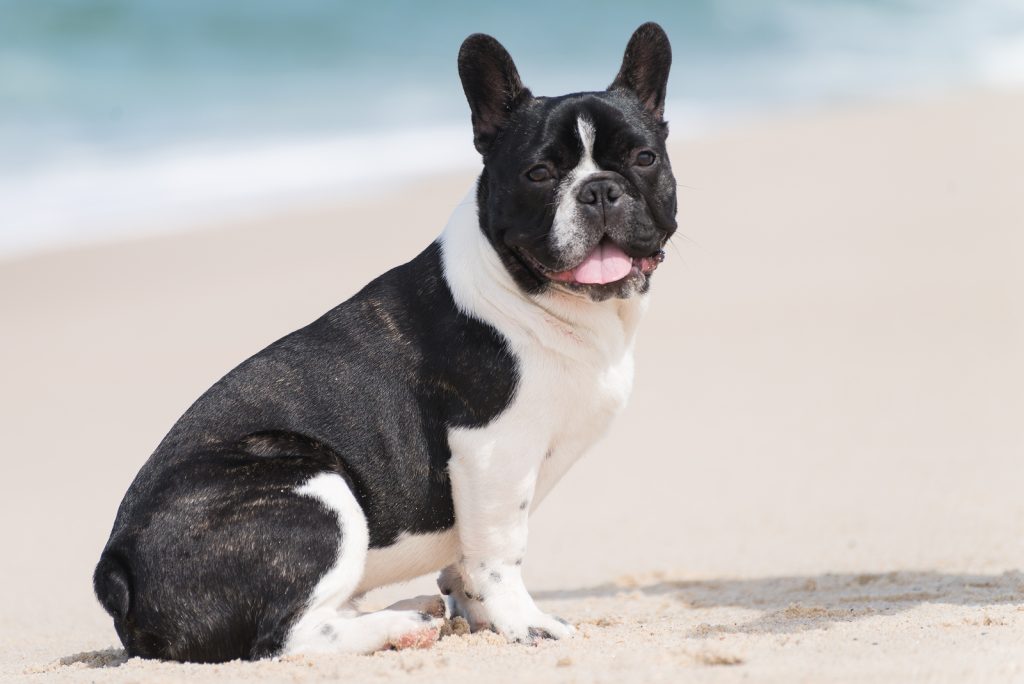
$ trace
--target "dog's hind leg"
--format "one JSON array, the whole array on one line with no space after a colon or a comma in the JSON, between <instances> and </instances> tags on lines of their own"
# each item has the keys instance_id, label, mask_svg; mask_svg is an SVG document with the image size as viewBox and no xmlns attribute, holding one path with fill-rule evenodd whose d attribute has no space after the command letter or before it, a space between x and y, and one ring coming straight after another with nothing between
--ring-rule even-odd
<instances>
[{"instance_id":1,"label":"dog's hind leg","mask_svg":"<svg viewBox=\"0 0 1024 684\"><path fill-rule=\"evenodd\" d=\"M363 654L389 648L399 649L428 647L438 640L440 632L440 620L427 613L408 610L386 610L360 614L354 610L324 611L306 614L293 629L283 655L317 652L352 653Z\"/></svg>"},{"instance_id":2,"label":"dog's hind leg","mask_svg":"<svg viewBox=\"0 0 1024 684\"><path fill-rule=\"evenodd\" d=\"M337 516L343 539L334 566L323 576L314 590L307 608L292 627L283 650L283 655L313 652L367 653L386 648L424 647L433 644L439 636L439 622L434 615L416 610L389 610L360 614L352 608L350 600L362 576L366 561L369 537L365 515L345 481L335 474L322 474L311 479L295 492L317 499Z\"/></svg>"}]
</instances>

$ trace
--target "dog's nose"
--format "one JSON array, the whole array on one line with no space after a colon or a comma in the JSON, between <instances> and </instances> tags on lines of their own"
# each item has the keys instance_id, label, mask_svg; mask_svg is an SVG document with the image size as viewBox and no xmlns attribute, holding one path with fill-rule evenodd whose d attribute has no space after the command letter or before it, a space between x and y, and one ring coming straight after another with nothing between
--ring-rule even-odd
<instances>
[{"instance_id":1,"label":"dog's nose","mask_svg":"<svg viewBox=\"0 0 1024 684\"><path fill-rule=\"evenodd\" d=\"M619 183L613 179L607 178L595 178L584 183L577 194L577 198L580 203L587 205L598 205L604 203L610 205L614 205L618 199L623 195L623 190Z\"/></svg>"}]
</instances>

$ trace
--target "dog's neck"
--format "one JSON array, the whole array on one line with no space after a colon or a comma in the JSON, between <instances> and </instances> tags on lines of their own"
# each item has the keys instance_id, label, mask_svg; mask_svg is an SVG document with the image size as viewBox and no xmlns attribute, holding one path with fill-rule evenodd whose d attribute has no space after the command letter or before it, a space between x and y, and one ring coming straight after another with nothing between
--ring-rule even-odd
<instances>
[{"instance_id":1,"label":"dog's neck","mask_svg":"<svg viewBox=\"0 0 1024 684\"><path fill-rule=\"evenodd\" d=\"M539 295L526 294L514 281L480 227L475 185L454 211L440 238L444 275L458 308L463 312L490 324L517 347L521 345L539 345L571 357L591 356L595 353L611 358L631 353L638 324L647 306L647 295L635 295L627 299L612 299L596 302L585 297L553 289Z\"/></svg>"}]
</instances>

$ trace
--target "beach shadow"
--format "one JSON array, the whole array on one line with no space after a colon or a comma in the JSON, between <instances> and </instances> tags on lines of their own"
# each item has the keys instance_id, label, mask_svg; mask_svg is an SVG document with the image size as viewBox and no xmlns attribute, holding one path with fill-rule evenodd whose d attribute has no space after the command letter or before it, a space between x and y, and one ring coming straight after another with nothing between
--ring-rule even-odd
<instances>
[{"instance_id":1,"label":"beach shadow","mask_svg":"<svg viewBox=\"0 0 1024 684\"><path fill-rule=\"evenodd\" d=\"M61 667L76 666L80 668L97 669L118 668L130 659L123 649L112 648L103 650L82 652L60 658L52 665Z\"/></svg>"},{"instance_id":2,"label":"beach shadow","mask_svg":"<svg viewBox=\"0 0 1024 684\"><path fill-rule=\"evenodd\" d=\"M826 629L834 623L847 622L874 616L892 615L923 604L941 604L984 607L1010 604L1024 605L1024 572L1011 571L996 575L901 571L885 573L830 574L728 580L660 581L645 584L625 581L578 589L535 592L534 597L541 600L567 600L587 598L609 598L636 592L649 597L671 597L696 610L723 607L737 607L762 612L755 619L742 623L716 624L700 623L690 630L688 636L698 638L729 633L788 633L817 629ZM999 623L984 615L978 618L980 625Z\"/></svg>"},{"instance_id":3,"label":"beach shadow","mask_svg":"<svg viewBox=\"0 0 1024 684\"><path fill-rule=\"evenodd\" d=\"M707 638L729 633L792 633L817 629L828 629L831 625L870 617L892 615L925 604L985 607L1004 605L1024 605L1024 571L1010 571L995 575L900 571L884 573L798 575L745 579L720 579L677 581L664 580L645 583L627 580L584 588L532 592L535 599L553 601L601 598L613 600L638 593L645 597L663 597L676 600L695 610L732 607L760 611L760 615L749 621L717 624L702 622L692 627L685 635L691 638ZM82 652L63 657L44 667L31 670L25 674L47 674L59 667L98 669L118 668L130 659L123 649L110 649ZM979 626L1000 624L999 620L980 613L976 619Z\"/></svg>"}]
</instances>

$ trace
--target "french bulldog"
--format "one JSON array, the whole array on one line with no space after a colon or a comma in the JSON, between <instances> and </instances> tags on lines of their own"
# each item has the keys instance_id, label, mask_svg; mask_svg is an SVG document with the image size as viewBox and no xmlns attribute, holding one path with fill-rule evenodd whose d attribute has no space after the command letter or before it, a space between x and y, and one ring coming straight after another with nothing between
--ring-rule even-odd
<instances>
[{"instance_id":1,"label":"french bulldog","mask_svg":"<svg viewBox=\"0 0 1024 684\"><path fill-rule=\"evenodd\" d=\"M94 575L95 591L130 656L201 662L252 659L307 652L355 652L428 645L437 639L443 615L463 616L473 630L491 629L514 643L567 638L575 631L569 623L540 611L521 579L530 514L577 459L603 434L632 391L634 339L664 247L676 228L676 186L666 149L665 98L671 58L669 40L659 25L648 22L631 36L618 74L606 90L551 97L534 96L523 84L511 57L496 39L479 33L466 38L458 55L458 69L471 113L474 146L483 157L482 173L437 240L411 261L389 271L314 322L280 339L230 371L186 410L138 473L120 506ZM383 611L360 613L355 601L370 589L438 571L442 595L405 601Z\"/></svg>"}]
</instances>

